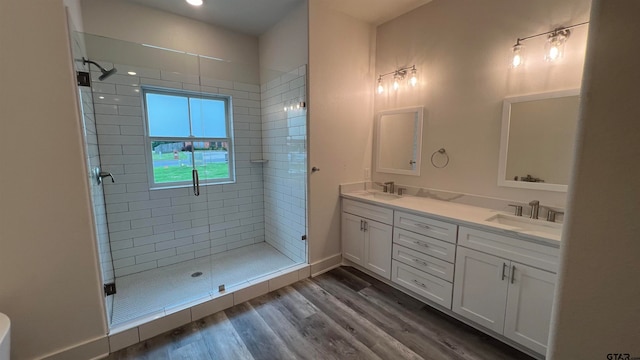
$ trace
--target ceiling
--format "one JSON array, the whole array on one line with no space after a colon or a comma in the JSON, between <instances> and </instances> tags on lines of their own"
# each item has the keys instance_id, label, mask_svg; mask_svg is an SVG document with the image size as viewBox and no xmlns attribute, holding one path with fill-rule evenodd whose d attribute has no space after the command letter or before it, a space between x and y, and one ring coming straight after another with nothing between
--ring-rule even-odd
<instances>
[{"instance_id":1,"label":"ceiling","mask_svg":"<svg viewBox=\"0 0 640 360\"><path fill-rule=\"evenodd\" d=\"M277 23L303 0L204 0L204 6L194 7L181 0L127 0L134 3L162 10L226 28L241 33L257 36L264 33ZM313 1L320 1L330 8L347 14L360 20L377 25L381 24L431 1L432 0L309 0Z\"/></svg>"}]
</instances>

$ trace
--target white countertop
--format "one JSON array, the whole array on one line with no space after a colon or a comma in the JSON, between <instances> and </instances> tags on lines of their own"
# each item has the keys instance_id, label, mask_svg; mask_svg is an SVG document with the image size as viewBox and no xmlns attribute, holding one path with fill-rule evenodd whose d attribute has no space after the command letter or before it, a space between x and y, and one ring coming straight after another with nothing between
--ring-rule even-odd
<instances>
[{"instance_id":1,"label":"white countertop","mask_svg":"<svg viewBox=\"0 0 640 360\"><path fill-rule=\"evenodd\" d=\"M560 224L545 224L545 219L537 220L521 219L541 226L553 226L557 228L550 232L533 230L488 221L486 220L498 214L510 215L496 210L420 197L406 195L395 199L388 200L374 197L375 191L361 191L344 192L340 195L344 198L361 201L402 211L406 211L445 221L454 222L459 224L508 236L539 243L559 248L561 235Z\"/></svg>"}]
</instances>

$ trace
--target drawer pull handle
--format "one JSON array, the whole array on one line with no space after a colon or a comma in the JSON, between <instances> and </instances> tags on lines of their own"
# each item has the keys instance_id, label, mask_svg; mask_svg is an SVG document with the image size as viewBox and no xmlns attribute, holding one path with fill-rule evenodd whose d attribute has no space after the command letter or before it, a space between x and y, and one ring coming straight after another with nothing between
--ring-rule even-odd
<instances>
[{"instance_id":1,"label":"drawer pull handle","mask_svg":"<svg viewBox=\"0 0 640 360\"><path fill-rule=\"evenodd\" d=\"M417 263L425 266L429 266L430 265L426 262L422 260L414 258L413 261Z\"/></svg>"},{"instance_id":2,"label":"drawer pull handle","mask_svg":"<svg viewBox=\"0 0 640 360\"><path fill-rule=\"evenodd\" d=\"M425 284L418 281L414 279L413 282L420 286L424 288L426 288L426 285Z\"/></svg>"},{"instance_id":3,"label":"drawer pull handle","mask_svg":"<svg viewBox=\"0 0 640 360\"><path fill-rule=\"evenodd\" d=\"M511 284L514 284L515 280L515 273L516 269L515 265L512 266L511 277Z\"/></svg>"},{"instance_id":4,"label":"drawer pull handle","mask_svg":"<svg viewBox=\"0 0 640 360\"><path fill-rule=\"evenodd\" d=\"M429 247L429 245L421 242L419 241L414 241L414 243L420 246L427 247Z\"/></svg>"},{"instance_id":5,"label":"drawer pull handle","mask_svg":"<svg viewBox=\"0 0 640 360\"><path fill-rule=\"evenodd\" d=\"M429 226L425 224L419 223L415 223L415 225L424 229L430 229L430 226Z\"/></svg>"},{"instance_id":6,"label":"drawer pull handle","mask_svg":"<svg viewBox=\"0 0 640 360\"><path fill-rule=\"evenodd\" d=\"M364 227L364 221L362 220L360 220L360 231L363 231Z\"/></svg>"},{"instance_id":7,"label":"drawer pull handle","mask_svg":"<svg viewBox=\"0 0 640 360\"><path fill-rule=\"evenodd\" d=\"M507 264L505 263L503 263L502 272L502 276L501 278L502 282L504 280L506 275L505 274L505 269L507 266Z\"/></svg>"}]
</instances>

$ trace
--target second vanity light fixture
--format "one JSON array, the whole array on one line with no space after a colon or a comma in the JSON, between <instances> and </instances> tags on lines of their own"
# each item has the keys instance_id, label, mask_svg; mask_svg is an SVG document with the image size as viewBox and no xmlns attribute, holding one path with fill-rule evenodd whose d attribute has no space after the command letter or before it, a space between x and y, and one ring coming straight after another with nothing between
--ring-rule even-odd
<instances>
[{"instance_id":1,"label":"second vanity light fixture","mask_svg":"<svg viewBox=\"0 0 640 360\"><path fill-rule=\"evenodd\" d=\"M404 79L409 75L408 84L414 88L417 84L417 70L415 65L411 65L413 66L404 67L388 73L379 75L377 82L377 93L382 94L385 90L383 79L388 76L393 75L393 79L392 88L394 91L399 89Z\"/></svg>"},{"instance_id":2,"label":"second vanity light fixture","mask_svg":"<svg viewBox=\"0 0 640 360\"><path fill-rule=\"evenodd\" d=\"M521 38L517 38L516 44L512 48L511 67L516 68L521 67L524 63L524 47L521 42L529 39L541 36L547 35L547 40L545 44L545 52L544 59L549 62L553 62L562 58L564 54L564 46L571 33L570 29L587 24L590 22L581 23L565 27L558 27L553 30L538 34Z\"/></svg>"}]
</instances>

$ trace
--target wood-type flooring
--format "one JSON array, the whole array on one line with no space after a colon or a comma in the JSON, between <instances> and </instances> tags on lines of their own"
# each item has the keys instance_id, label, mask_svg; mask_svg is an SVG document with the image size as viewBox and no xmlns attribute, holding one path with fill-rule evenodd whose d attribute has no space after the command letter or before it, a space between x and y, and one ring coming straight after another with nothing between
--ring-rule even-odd
<instances>
[{"instance_id":1,"label":"wood-type flooring","mask_svg":"<svg viewBox=\"0 0 640 360\"><path fill-rule=\"evenodd\" d=\"M279 359L427 359L431 360L524 359L531 360L532 358L500 342L351 267L341 267L316 277L304 280L228 309L112 354L107 359L166 360Z\"/></svg>"}]
</instances>

